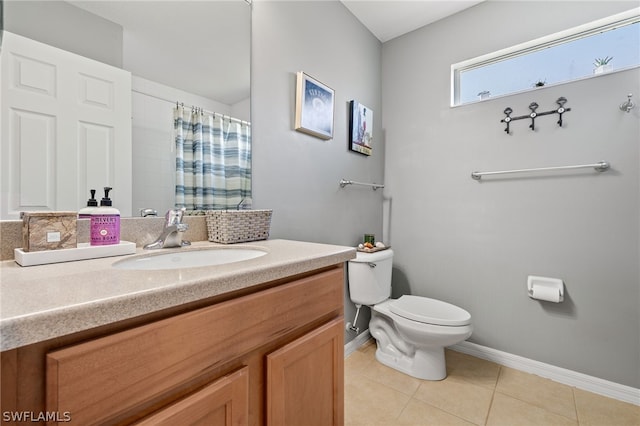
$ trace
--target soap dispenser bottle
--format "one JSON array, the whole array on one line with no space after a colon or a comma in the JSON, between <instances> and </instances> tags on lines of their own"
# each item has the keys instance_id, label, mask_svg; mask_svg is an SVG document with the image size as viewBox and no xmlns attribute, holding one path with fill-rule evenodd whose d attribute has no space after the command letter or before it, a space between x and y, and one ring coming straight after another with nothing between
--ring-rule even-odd
<instances>
[{"instance_id":1,"label":"soap dispenser bottle","mask_svg":"<svg viewBox=\"0 0 640 426\"><path fill-rule=\"evenodd\" d=\"M78 219L90 219L91 215L91 214L96 207L98 207L98 203L95 197L96 190L94 189L90 189L91 197L87 202L87 206L79 210L78 215Z\"/></svg>"},{"instance_id":2,"label":"soap dispenser bottle","mask_svg":"<svg viewBox=\"0 0 640 426\"><path fill-rule=\"evenodd\" d=\"M119 244L120 240L120 213L118 209L112 207L112 202L109 196L109 192L113 189L110 187L104 187L104 197L100 202L100 207L95 208L91 213L90 234L90 244L93 246Z\"/></svg>"}]
</instances>

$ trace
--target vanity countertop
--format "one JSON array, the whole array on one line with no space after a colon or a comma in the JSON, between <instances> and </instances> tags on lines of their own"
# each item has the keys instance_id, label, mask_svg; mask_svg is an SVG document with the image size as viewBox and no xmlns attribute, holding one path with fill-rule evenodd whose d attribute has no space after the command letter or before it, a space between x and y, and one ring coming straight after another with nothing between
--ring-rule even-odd
<instances>
[{"instance_id":1,"label":"vanity countertop","mask_svg":"<svg viewBox=\"0 0 640 426\"><path fill-rule=\"evenodd\" d=\"M124 270L113 268L112 263L127 257L122 256L36 266L22 267L12 260L0 262L0 350L3 351L177 306L344 262L356 256L355 248L333 245L275 239L231 245L236 248L251 247L267 251L267 255L245 261L213 266L166 270ZM202 241L193 243L190 249L231 246ZM151 253L138 248L136 255ZM175 249L163 249L152 253L165 253Z\"/></svg>"}]
</instances>

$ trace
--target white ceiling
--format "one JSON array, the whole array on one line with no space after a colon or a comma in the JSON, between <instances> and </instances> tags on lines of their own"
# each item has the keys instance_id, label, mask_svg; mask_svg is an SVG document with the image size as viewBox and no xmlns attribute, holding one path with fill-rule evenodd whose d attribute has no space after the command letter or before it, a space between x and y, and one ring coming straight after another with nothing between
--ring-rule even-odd
<instances>
[{"instance_id":1,"label":"white ceiling","mask_svg":"<svg viewBox=\"0 0 640 426\"><path fill-rule=\"evenodd\" d=\"M120 25L124 28L125 46L123 54L124 67L136 75L231 105L249 97L250 35L249 7L244 0L208 0L188 1L146 0L67 0L72 4ZM477 4L484 0L340 0L382 43Z\"/></svg>"},{"instance_id":2,"label":"white ceiling","mask_svg":"<svg viewBox=\"0 0 640 426\"><path fill-rule=\"evenodd\" d=\"M357 17L359 21L369 29L382 43L431 23L480 3L485 0L341 0L344 5Z\"/></svg>"}]
</instances>

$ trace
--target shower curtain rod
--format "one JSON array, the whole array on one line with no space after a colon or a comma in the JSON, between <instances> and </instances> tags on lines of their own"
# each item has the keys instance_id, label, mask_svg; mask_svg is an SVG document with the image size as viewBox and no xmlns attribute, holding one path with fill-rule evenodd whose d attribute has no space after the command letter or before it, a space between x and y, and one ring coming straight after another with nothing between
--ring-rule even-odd
<instances>
[{"instance_id":1,"label":"shower curtain rod","mask_svg":"<svg viewBox=\"0 0 640 426\"><path fill-rule=\"evenodd\" d=\"M203 112L214 115L218 115L230 120L230 121L235 122L242 124L246 124L247 126L251 126L251 122L232 117L228 115L221 113L211 111L201 108L191 105L193 106L186 106L187 108L191 107L192 108L197 108ZM179 101L175 101L171 100L155 95L144 92L138 90L132 89L132 91L143 95L147 96L179 106L185 107L184 103L180 103Z\"/></svg>"}]
</instances>

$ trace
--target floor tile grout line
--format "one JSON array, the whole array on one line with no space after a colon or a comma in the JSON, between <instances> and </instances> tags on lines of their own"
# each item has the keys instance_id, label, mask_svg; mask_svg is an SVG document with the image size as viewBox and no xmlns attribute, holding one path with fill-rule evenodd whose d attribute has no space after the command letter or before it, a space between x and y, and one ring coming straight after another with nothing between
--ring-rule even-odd
<instances>
[{"instance_id":1,"label":"floor tile grout line","mask_svg":"<svg viewBox=\"0 0 640 426\"><path fill-rule=\"evenodd\" d=\"M544 411L555 416L561 417L568 420L576 422L579 426L579 420L571 418L559 413L552 410L543 405L540 405L535 403L504 392L505 391L501 391L497 390L493 394L498 393L509 398L511 398L518 401L533 407Z\"/></svg>"},{"instance_id":2,"label":"floor tile grout line","mask_svg":"<svg viewBox=\"0 0 640 426\"><path fill-rule=\"evenodd\" d=\"M411 397L409 397L407 401L404 405L402 409L400 411L398 415L397 415L395 419L396 421L399 420L402 415L413 398Z\"/></svg>"},{"instance_id":3,"label":"floor tile grout line","mask_svg":"<svg viewBox=\"0 0 640 426\"><path fill-rule=\"evenodd\" d=\"M502 366L499 366L498 372L496 376L496 380L492 393L491 400L489 404L489 407L487 411L483 425L486 426L493 407L495 396L497 391L498 383L502 369Z\"/></svg>"},{"instance_id":4,"label":"floor tile grout line","mask_svg":"<svg viewBox=\"0 0 640 426\"><path fill-rule=\"evenodd\" d=\"M503 368L509 368L504 366L500 366L500 370L498 375L498 379L496 383L495 393L496 392L508 397L532 406L543 410L551 414L562 417L571 421L575 421L578 426L579 424L579 420L577 406L576 402L575 393L576 388L568 385L563 385L569 387L572 393L573 408L576 415L576 417L572 418L551 409L546 405L527 400L503 390L498 390L498 384ZM542 379L551 381L551 379L542 378Z\"/></svg>"},{"instance_id":5,"label":"floor tile grout line","mask_svg":"<svg viewBox=\"0 0 640 426\"><path fill-rule=\"evenodd\" d=\"M580 416L579 411L577 406L576 393L575 395L576 389L575 387L571 387L574 407L576 417L576 421L578 426L580 425Z\"/></svg>"},{"instance_id":6,"label":"floor tile grout line","mask_svg":"<svg viewBox=\"0 0 640 426\"><path fill-rule=\"evenodd\" d=\"M419 385L412 394L408 394L401 391L387 384L377 380L368 376L363 372L357 373L359 377L372 382L379 386L383 387L392 391L397 392L404 395L408 397L406 402L394 420L398 420L409 404L414 398L413 397L417 391ZM397 373L400 374L405 374L403 373Z\"/></svg>"},{"instance_id":7,"label":"floor tile grout line","mask_svg":"<svg viewBox=\"0 0 640 426\"><path fill-rule=\"evenodd\" d=\"M411 400L421 404L428 405L428 406L445 413L453 417L455 417L467 423L479 426L483 426L486 425L486 421L483 425L478 425L474 422L455 413L453 413L443 408L434 405L429 403L430 402L423 401L417 398L411 398Z\"/></svg>"}]
</instances>

